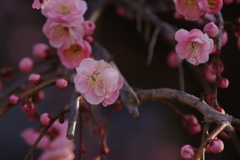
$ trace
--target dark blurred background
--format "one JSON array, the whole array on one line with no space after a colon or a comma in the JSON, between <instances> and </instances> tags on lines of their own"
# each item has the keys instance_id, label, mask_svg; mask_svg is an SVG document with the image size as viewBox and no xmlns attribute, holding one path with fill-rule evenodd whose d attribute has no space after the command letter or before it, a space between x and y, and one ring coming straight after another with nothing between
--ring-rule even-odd
<instances>
[{"instance_id":1,"label":"dark blurred background","mask_svg":"<svg viewBox=\"0 0 240 160\"><path fill-rule=\"evenodd\" d=\"M109 130L108 143L110 152L106 159L111 160L180 160L180 147L188 143L194 147L199 147L201 134L190 136L187 131L181 124L181 118L177 115L167 106L159 102L146 102L139 107L140 117L136 119L131 118L126 108L114 113ZM109 6L102 14L97 23L97 27L95 33L95 40L104 46L112 54L117 65L131 86L147 89L166 87L168 88L179 89L178 74L178 70L169 68L166 61L166 57L171 48L169 44L164 38L158 37L157 43L154 49L154 56L151 65L147 67L146 63L148 52L147 44L143 41L143 34L136 31L136 21L120 17L116 14L114 6ZM0 67L7 66L16 66L21 58L28 56L32 57L32 48L33 44L41 42L48 43L47 39L42 32L42 27L46 20L39 10L31 9L32 1L16 0L10 1L1 1L0 10L0 48L1 54L0 63ZM20 132L29 127L38 128L39 122L30 122L22 111L20 106L16 106L0 118L0 160L18 160L23 159L30 147L20 138ZM237 47L236 43L236 39L228 29L229 37L229 41L223 48L221 56L225 69L223 76L229 79L230 83L228 89L219 89L219 101L226 112L236 117L240 118L240 62L240 52ZM45 90L46 98L42 102L37 104L38 108L43 112L48 112L53 115L68 103L73 89L70 85L66 90L60 91L53 86ZM93 136L90 122L84 123L84 143L87 149L83 159L89 160L98 154L98 140ZM224 151L220 154L206 154L207 160L235 160L240 159L231 139L223 139L225 146ZM185 80L186 92L198 96L204 91L200 86L198 80L185 62L183 66L185 70L184 76ZM240 5L232 4L224 7L222 11L225 20L230 21L240 16ZM202 117L198 112L181 104L176 105L185 113L194 113L200 121ZM182 21L175 21L173 24L180 28L190 29L196 24ZM101 115L97 116L98 120L103 123L110 107L101 107L100 110ZM19 79L24 74L18 74L13 79L5 84L3 89L0 94ZM168 14L159 14L160 18L173 23L173 11ZM40 154L42 150L37 150L35 157ZM239 130L235 133L239 138ZM202 29L201 25L198 29Z\"/></svg>"}]
</instances>

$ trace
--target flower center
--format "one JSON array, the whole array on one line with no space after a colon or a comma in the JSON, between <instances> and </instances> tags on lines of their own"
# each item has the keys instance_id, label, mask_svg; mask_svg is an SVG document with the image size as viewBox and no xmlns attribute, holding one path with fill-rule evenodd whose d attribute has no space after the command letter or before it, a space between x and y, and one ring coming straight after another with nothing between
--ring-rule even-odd
<instances>
[{"instance_id":1,"label":"flower center","mask_svg":"<svg viewBox=\"0 0 240 160\"><path fill-rule=\"evenodd\" d=\"M191 41L193 42L191 42L185 46L185 50L184 48L185 53L192 57L197 56L199 54L200 48L199 43L197 42Z\"/></svg>"},{"instance_id":2,"label":"flower center","mask_svg":"<svg viewBox=\"0 0 240 160\"><path fill-rule=\"evenodd\" d=\"M60 12L64 15L66 15L70 12L68 6L64 6L64 5L60 7Z\"/></svg>"},{"instance_id":3,"label":"flower center","mask_svg":"<svg viewBox=\"0 0 240 160\"><path fill-rule=\"evenodd\" d=\"M196 0L187 0L187 4L190 5L195 5L196 4Z\"/></svg>"},{"instance_id":4,"label":"flower center","mask_svg":"<svg viewBox=\"0 0 240 160\"><path fill-rule=\"evenodd\" d=\"M76 61L80 59L82 50L81 46L77 44L74 44L70 46L70 48L64 50L64 52L68 59L72 61L76 60Z\"/></svg>"},{"instance_id":5,"label":"flower center","mask_svg":"<svg viewBox=\"0 0 240 160\"><path fill-rule=\"evenodd\" d=\"M208 0L208 5L210 9L215 9L216 7L216 1L212 0Z\"/></svg>"},{"instance_id":6,"label":"flower center","mask_svg":"<svg viewBox=\"0 0 240 160\"><path fill-rule=\"evenodd\" d=\"M93 73L89 78L88 82L88 86L89 84L91 88L97 88L99 84L100 86L101 84L100 85L101 79L99 76L99 73Z\"/></svg>"}]
</instances>

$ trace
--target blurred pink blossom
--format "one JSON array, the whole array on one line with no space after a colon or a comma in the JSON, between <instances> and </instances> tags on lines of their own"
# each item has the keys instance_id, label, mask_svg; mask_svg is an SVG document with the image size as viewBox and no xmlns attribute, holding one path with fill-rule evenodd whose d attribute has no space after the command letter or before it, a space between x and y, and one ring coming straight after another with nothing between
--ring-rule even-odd
<instances>
[{"instance_id":1,"label":"blurred pink blossom","mask_svg":"<svg viewBox=\"0 0 240 160\"><path fill-rule=\"evenodd\" d=\"M204 32L207 33L208 36L212 38L218 37L217 36L219 32L219 29L218 28L215 24L214 22L211 22L207 24L204 26Z\"/></svg>"}]
</instances>

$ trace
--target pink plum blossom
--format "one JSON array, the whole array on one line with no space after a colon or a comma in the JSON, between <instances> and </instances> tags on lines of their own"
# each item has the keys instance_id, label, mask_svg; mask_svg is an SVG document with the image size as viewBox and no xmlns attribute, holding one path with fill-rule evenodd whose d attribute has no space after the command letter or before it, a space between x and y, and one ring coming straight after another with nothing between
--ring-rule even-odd
<instances>
[{"instance_id":1,"label":"pink plum blossom","mask_svg":"<svg viewBox=\"0 0 240 160\"><path fill-rule=\"evenodd\" d=\"M38 9L42 8L42 9L48 4L50 0L34 0L33 4L32 5L33 10L34 9ZM43 2L40 2L41 1Z\"/></svg>"},{"instance_id":2,"label":"pink plum blossom","mask_svg":"<svg viewBox=\"0 0 240 160\"><path fill-rule=\"evenodd\" d=\"M187 30L181 29L177 31L175 35L175 39L178 43L175 48L177 53L178 53L180 58L185 59L189 62L194 65L198 65L198 64L207 62L209 58L209 55L212 51L214 47L214 44L212 39L210 39L206 33L204 35L201 30L196 29L192 29L189 33Z\"/></svg>"},{"instance_id":3,"label":"pink plum blossom","mask_svg":"<svg viewBox=\"0 0 240 160\"><path fill-rule=\"evenodd\" d=\"M89 103L97 105L98 104L102 102L103 105L106 106L115 102L119 95L119 90L123 85L123 80L120 76L117 70L113 68L113 67L102 60L98 61L96 61L90 58L86 58L88 59L84 59L76 69L77 73L76 77L74 79L75 86L77 90Z\"/></svg>"},{"instance_id":4,"label":"pink plum blossom","mask_svg":"<svg viewBox=\"0 0 240 160\"><path fill-rule=\"evenodd\" d=\"M88 58L90 57L91 51L91 47L89 43L87 41L83 40L82 43L74 44L73 43L70 47L66 49L62 48L58 49L58 54L63 65L67 68L72 69L78 66L83 59Z\"/></svg>"},{"instance_id":5,"label":"pink plum blossom","mask_svg":"<svg viewBox=\"0 0 240 160\"><path fill-rule=\"evenodd\" d=\"M76 44L81 43L82 40L84 35L84 30L82 26L83 25L72 26L74 25L65 24L54 21L50 19L47 19L47 20L43 27L43 31L46 36L49 40L50 45L56 48L60 48L60 47L65 49L70 47L72 44Z\"/></svg>"},{"instance_id":6,"label":"pink plum blossom","mask_svg":"<svg viewBox=\"0 0 240 160\"><path fill-rule=\"evenodd\" d=\"M184 16L186 20L188 20L195 21L199 19L204 13L202 2L202 0L174 0L174 1L176 8L177 12Z\"/></svg>"},{"instance_id":7,"label":"pink plum blossom","mask_svg":"<svg viewBox=\"0 0 240 160\"><path fill-rule=\"evenodd\" d=\"M54 20L55 21L62 23L67 23L75 26L79 25L84 22L84 20L83 15L87 9L87 6L85 1L81 0L53 0L42 10L42 14L46 16L46 17Z\"/></svg>"},{"instance_id":8,"label":"pink plum blossom","mask_svg":"<svg viewBox=\"0 0 240 160\"><path fill-rule=\"evenodd\" d=\"M38 137L40 133L40 132L30 128L28 128L21 132L21 136L25 141L27 143L30 145L33 145L36 140ZM44 135L38 144L37 147L43 149L47 149L50 142L50 138L46 135Z\"/></svg>"},{"instance_id":9,"label":"pink plum blossom","mask_svg":"<svg viewBox=\"0 0 240 160\"><path fill-rule=\"evenodd\" d=\"M215 14L221 10L223 5L223 1L221 0L202 0L203 4L204 11L211 14Z\"/></svg>"}]
</instances>

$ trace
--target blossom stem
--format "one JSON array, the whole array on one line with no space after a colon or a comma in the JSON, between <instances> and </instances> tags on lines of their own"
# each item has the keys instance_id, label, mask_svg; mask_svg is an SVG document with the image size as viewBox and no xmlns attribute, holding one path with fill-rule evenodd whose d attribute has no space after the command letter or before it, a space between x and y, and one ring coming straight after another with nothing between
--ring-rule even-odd
<instances>
[{"instance_id":1,"label":"blossom stem","mask_svg":"<svg viewBox=\"0 0 240 160\"><path fill-rule=\"evenodd\" d=\"M71 110L67 107L66 107L63 109L53 117L51 123L47 126L45 126L41 132L31 148L27 154L24 160L28 160L33 153L41 139L47 131L57 119L66 113L70 111Z\"/></svg>"}]
</instances>

